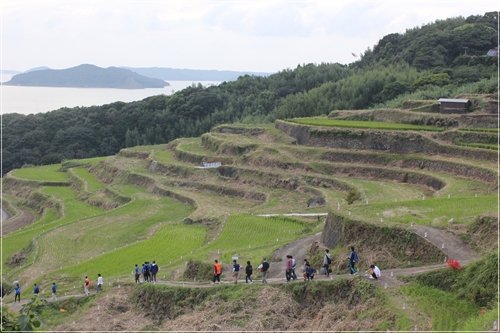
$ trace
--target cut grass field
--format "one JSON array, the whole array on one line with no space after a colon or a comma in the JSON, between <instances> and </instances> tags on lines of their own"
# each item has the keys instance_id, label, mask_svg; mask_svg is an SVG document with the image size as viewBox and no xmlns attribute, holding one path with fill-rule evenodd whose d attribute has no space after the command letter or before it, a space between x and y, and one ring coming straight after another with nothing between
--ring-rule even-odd
<instances>
[{"instance_id":1,"label":"cut grass field","mask_svg":"<svg viewBox=\"0 0 500 333\"><path fill-rule=\"evenodd\" d=\"M392 202L382 202L365 205L361 204L351 206L351 210L354 218L360 218L370 221L378 221L382 219L384 223L401 223L408 224L412 223L440 227L446 227L449 220L453 219L455 223L469 225L474 221L477 216L485 213L498 211L498 195L484 195L482 196L477 196L441 198L430 198L406 201Z\"/></svg>"},{"instance_id":2,"label":"cut grass field","mask_svg":"<svg viewBox=\"0 0 500 333\"><path fill-rule=\"evenodd\" d=\"M68 182L68 178L66 173L57 171L61 168L61 164L55 164L44 166L34 167L19 169L14 170L12 173L14 177L32 180L42 181L63 182Z\"/></svg>"},{"instance_id":3,"label":"cut grass field","mask_svg":"<svg viewBox=\"0 0 500 333\"><path fill-rule=\"evenodd\" d=\"M427 131L440 132L446 129L434 126L427 126L415 125L399 123L377 122L373 121L359 121L341 120L337 120L325 118L296 118L294 119L286 119L286 121L292 122L305 125L322 126L331 127L354 128L370 129L379 130L389 130L404 131L408 130L417 131Z\"/></svg>"}]
</instances>

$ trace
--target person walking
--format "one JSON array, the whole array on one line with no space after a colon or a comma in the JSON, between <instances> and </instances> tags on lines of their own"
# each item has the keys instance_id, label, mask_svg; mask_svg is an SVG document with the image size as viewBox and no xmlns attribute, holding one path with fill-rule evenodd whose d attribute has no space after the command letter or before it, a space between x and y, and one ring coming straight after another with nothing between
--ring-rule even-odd
<instances>
[{"instance_id":1,"label":"person walking","mask_svg":"<svg viewBox=\"0 0 500 333\"><path fill-rule=\"evenodd\" d=\"M102 292L103 283L103 279L100 273L98 275L96 290L97 293Z\"/></svg>"},{"instance_id":2,"label":"person walking","mask_svg":"<svg viewBox=\"0 0 500 333\"><path fill-rule=\"evenodd\" d=\"M17 299L19 303L20 301L21 286L18 284L16 284L15 291L15 298L14 303Z\"/></svg>"},{"instance_id":3,"label":"person walking","mask_svg":"<svg viewBox=\"0 0 500 333\"><path fill-rule=\"evenodd\" d=\"M290 255L287 255L286 270L285 274L287 283L288 282L290 282L291 277L291 273L293 265L292 259Z\"/></svg>"},{"instance_id":4,"label":"person walking","mask_svg":"<svg viewBox=\"0 0 500 333\"><path fill-rule=\"evenodd\" d=\"M155 261L153 261L151 267L151 280L155 285L156 283L156 276L159 270L159 268Z\"/></svg>"},{"instance_id":5,"label":"person walking","mask_svg":"<svg viewBox=\"0 0 500 333\"><path fill-rule=\"evenodd\" d=\"M324 274L327 276L331 275L330 274L331 257L329 253L329 249L325 249L325 254L323 262L323 265L325 272Z\"/></svg>"},{"instance_id":6,"label":"person walking","mask_svg":"<svg viewBox=\"0 0 500 333\"><path fill-rule=\"evenodd\" d=\"M144 281L145 283L150 281L150 269L148 264L150 263L146 262L145 262L143 266L143 275Z\"/></svg>"},{"instance_id":7,"label":"person walking","mask_svg":"<svg viewBox=\"0 0 500 333\"><path fill-rule=\"evenodd\" d=\"M238 279L239 275L240 266L237 262L237 260L233 260L233 272L232 277L233 275L233 280L234 284L237 284Z\"/></svg>"},{"instance_id":8,"label":"person walking","mask_svg":"<svg viewBox=\"0 0 500 333\"><path fill-rule=\"evenodd\" d=\"M252 284L253 282L252 278L251 277L253 273L253 268L250 262L251 261L247 261L247 265L245 269L246 277L246 283L248 283Z\"/></svg>"},{"instance_id":9,"label":"person walking","mask_svg":"<svg viewBox=\"0 0 500 333\"><path fill-rule=\"evenodd\" d=\"M85 295L88 296L90 295L89 289L90 287L90 281L86 275L84 282L84 287Z\"/></svg>"},{"instance_id":10,"label":"person walking","mask_svg":"<svg viewBox=\"0 0 500 333\"><path fill-rule=\"evenodd\" d=\"M221 264L217 261L219 260L215 260L214 263L214 272L212 285L216 283L216 281L220 284L221 266Z\"/></svg>"},{"instance_id":11,"label":"person walking","mask_svg":"<svg viewBox=\"0 0 500 333\"><path fill-rule=\"evenodd\" d=\"M267 274L270 268L270 264L267 261L265 257L262 262L259 266L258 268L259 268L262 274L262 283L268 283L266 278L266 274Z\"/></svg>"},{"instance_id":12,"label":"person walking","mask_svg":"<svg viewBox=\"0 0 500 333\"><path fill-rule=\"evenodd\" d=\"M290 255L290 256L292 260L292 265L291 276L295 281L297 278L297 276L295 271L296 269L296 262L292 255Z\"/></svg>"},{"instance_id":13,"label":"person walking","mask_svg":"<svg viewBox=\"0 0 500 333\"><path fill-rule=\"evenodd\" d=\"M54 282L51 289L52 289L52 297L56 302L57 300L57 287L55 282Z\"/></svg>"},{"instance_id":14,"label":"person walking","mask_svg":"<svg viewBox=\"0 0 500 333\"><path fill-rule=\"evenodd\" d=\"M135 283L138 284L140 283L139 279L141 274L138 265L139 264L135 264Z\"/></svg>"},{"instance_id":15,"label":"person walking","mask_svg":"<svg viewBox=\"0 0 500 333\"><path fill-rule=\"evenodd\" d=\"M34 295L39 296L39 290L40 292L39 286L36 285L38 284L34 284Z\"/></svg>"},{"instance_id":16,"label":"person walking","mask_svg":"<svg viewBox=\"0 0 500 333\"><path fill-rule=\"evenodd\" d=\"M356 252L355 251L354 246L352 246L350 247L351 251L347 259L350 261L350 267L349 265L350 271L350 275L354 275L358 274L358 271L355 270L355 265L358 260L359 260Z\"/></svg>"}]
</instances>

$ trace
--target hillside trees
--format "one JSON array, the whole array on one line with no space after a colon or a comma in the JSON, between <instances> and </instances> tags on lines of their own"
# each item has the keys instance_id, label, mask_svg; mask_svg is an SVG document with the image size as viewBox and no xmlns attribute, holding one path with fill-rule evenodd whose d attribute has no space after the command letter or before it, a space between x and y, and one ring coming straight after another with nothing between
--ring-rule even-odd
<instances>
[{"instance_id":1,"label":"hillside trees","mask_svg":"<svg viewBox=\"0 0 500 333\"><path fill-rule=\"evenodd\" d=\"M411 84L418 79L420 75L417 70L403 63L398 65L392 65L385 67L381 67L371 70L362 71L358 70L356 74L335 82L328 82L318 88L313 89L308 92L287 96L282 105L270 116L274 119L279 119L295 117L315 116L329 113L330 111L338 109L361 109L382 101L388 96L394 97L398 92L402 93L408 90Z\"/></svg>"},{"instance_id":2,"label":"hillside trees","mask_svg":"<svg viewBox=\"0 0 500 333\"><path fill-rule=\"evenodd\" d=\"M318 65L312 64L297 66L295 70L287 69L268 77L243 76L232 82L225 82L217 86L206 88L200 84L189 87L170 96L160 95L147 98L141 101L129 103L117 102L100 106L64 108L41 114L30 115L10 114L4 115L2 125L3 153L2 170L3 174L15 168L19 168L26 164L38 165L59 159L61 154L67 159L111 155L117 153L121 148L142 145L165 143L179 137L194 137L209 131L212 126L243 120L250 122L263 122L268 114L281 105L283 98L290 94L303 92L329 81L336 81L351 74L346 65L323 63Z\"/></svg>"},{"instance_id":3,"label":"hillside trees","mask_svg":"<svg viewBox=\"0 0 500 333\"><path fill-rule=\"evenodd\" d=\"M498 18L495 11L483 15L445 19L408 30L403 34L395 33L384 36L372 50L368 49L359 60L347 66L336 63L305 64L265 77L244 75L233 81L206 88L200 84L189 87L170 96L160 95L129 103L117 102L100 106L65 108L41 114L30 115L8 114L3 115L2 130L3 147L2 174L26 164L38 164L60 158L59 154L67 158L77 158L112 155L124 147L165 143L179 137L190 137L199 136L219 124L236 122L251 123L262 123L284 118L322 115L337 109L362 109L384 104L393 98L399 103L401 97L410 98L430 98L449 97L453 91L460 91L461 86L473 89L470 93L490 93L496 89L497 58L483 56L490 48L495 47Z\"/></svg>"}]
</instances>

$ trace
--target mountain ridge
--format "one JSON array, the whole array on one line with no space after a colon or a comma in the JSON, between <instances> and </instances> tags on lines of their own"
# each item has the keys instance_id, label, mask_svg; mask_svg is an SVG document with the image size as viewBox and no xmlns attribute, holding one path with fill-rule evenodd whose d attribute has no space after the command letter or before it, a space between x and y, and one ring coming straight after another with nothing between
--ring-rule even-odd
<instances>
[{"instance_id":1,"label":"mountain ridge","mask_svg":"<svg viewBox=\"0 0 500 333\"><path fill-rule=\"evenodd\" d=\"M126 69L114 67L103 68L89 64L83 64L78 66L66 69L58 70L48 69L31 71L15 75L9 81L4 83L4 85L31 86L64 87L95 88L143 89L144 88L162 88L170 85L163 80L146 77L132 71Z\"/></svg>"}]
</instances>

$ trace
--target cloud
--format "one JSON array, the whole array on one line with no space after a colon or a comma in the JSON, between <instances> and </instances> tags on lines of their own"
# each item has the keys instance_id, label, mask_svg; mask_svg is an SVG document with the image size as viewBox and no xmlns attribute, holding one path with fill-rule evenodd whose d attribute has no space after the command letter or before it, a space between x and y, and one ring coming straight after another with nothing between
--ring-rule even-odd
<instances>
[{"instance_id":1,"label":"cloud","mask_svg":"<svg viewBox=\"0 0 500 333\"><path fill-rule=\"evenodd\" d=\"M203 22L207 25L218 30L223 30L235 32L245 35L253 35L263 37L284 37L297 36L301 37L310 36L313 31L312 27L303 18L301 12L310 5L306 3L298 3L276 2L265 5L259 2L241 5L235 4L219 4L207 12L203 18Z\"/></svg>"}]
</instances>

